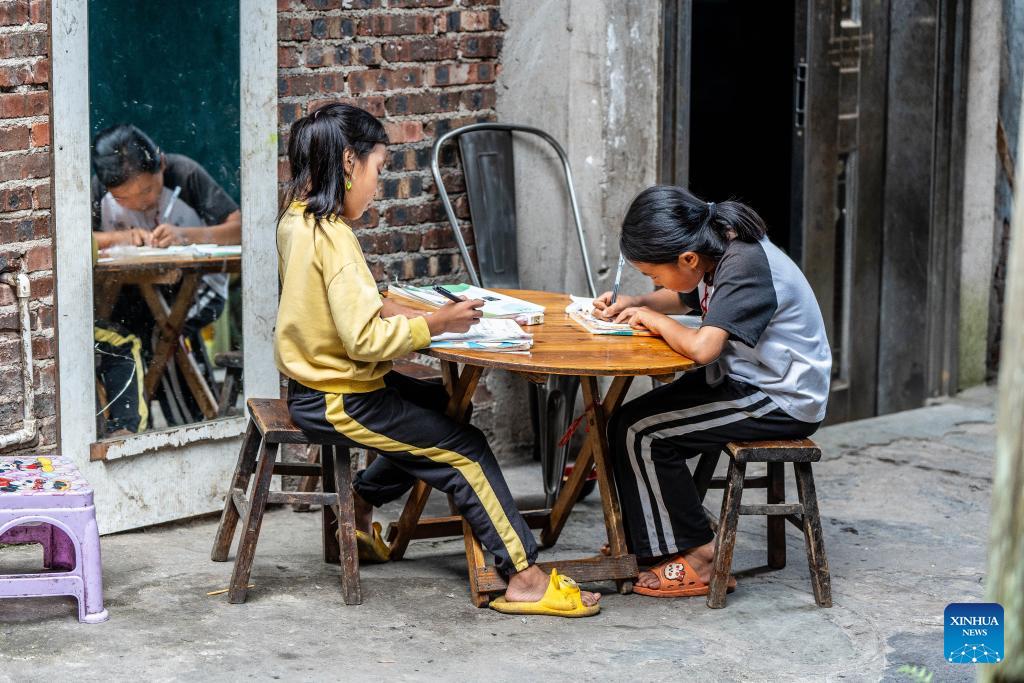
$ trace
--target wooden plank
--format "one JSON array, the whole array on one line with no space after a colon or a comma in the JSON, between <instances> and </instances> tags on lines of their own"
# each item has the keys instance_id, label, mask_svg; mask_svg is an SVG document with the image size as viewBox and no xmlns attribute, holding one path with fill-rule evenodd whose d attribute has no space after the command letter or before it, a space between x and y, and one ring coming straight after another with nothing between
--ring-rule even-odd
<instances>
[{"instance_id":1,"label":"wooden plank","mask_svg":"<svg viewBox=\"0 0 1024 683\"><path fill-rule=\"evenodd\" d=\"M327 451L334 460L334 478L337 502L336 516L338 521L339 556L341 568L340 579L344 601L346 605L362 604L362 598L357 549L354 506L354 496L351 484L351 454L348 448L336 446Z\"/></svg>"},{"instance_id":2,"label":"wooden plank","mask_svg":"<svg viewBox=\"0 0 1024 683\"><path fill-rule=\"evenodd\" d=\"M786 554L785 519L772 515L766 520L767 526L767 563L770 568L777 569L784 568L786 563ZM768 463L767 504L785 503L785 486L784 463ZM746 488L749 484L749 480L745 484Z\"/></svg>"},{"instance_id":3,"label":"wooden plank","mask_svg":"<svg viewBox=\"0 0 1024 683\"><path fill-rule=\"evenodd\" d=\"M226 562L237 523L242 515L234 501L233 492L240 489L243 493L247 490L255 465L260 443L260 436L254 424L250 421L241 445L235 468L225 501L221 517L215 537L211 557L213 561Z\"/></svg>"},{"instance_id":4,"label":"wooden plank","mask_svg":"<svg viewBox=\"0 0 1024 683\"><path fill-rule=\"evenodd\" d=\"M766 475L761 477L747 477L745 480L745 489L751 489L768 488L770 481ZM708 489L723 490L727 485L727 480L724 478L713 478L708 485Z\"/></svg>"},{"instance_id":5,"label":"wooden plank","mask_svg":"<svg viewBox=\"0 0 1024 683\"><path fill-rule=\"evenodd\" d=\"M209 420L219 417L219 404L210 387L203 375L194 357L177 343L174 347L174 356L177 367L185 379L188 388L199 407L204 418Z\"/></svg>"},{"instance_id":6,"label":"wooden plank","mask_svg":"<svg viewBox=\"0 0 1024 683\"><path fill-rule=\"evenodd\" d=\"M726 450L734 459L745 462L818 462L821 457L821 450L811 439L799 439L797 440L787 440L743 442L731 442L726 445Z\"/></svg>"},{"instance_id":7,"label":"wooden plank","mask_svg":"<svg viewBox=\"0 0 1024 683\"><path fill-rule=\"evenodd\" d=\"M281 399L248 399L247 405L250 416L256 423L261 433L268 439L278 443L288 443L309 444L309 439L292 421L288 410L286 401Z\"/></svg>"},{"instance_id":8,"label":"wooden plank","mask_svg":"<svg viewBox=\"0 0 1024 683\"><path fill-rule=\"evenodd\" d=\"M803 521L803 528L808 561L815 600L820 607L832 607L830 572L825 550L811 465L807 463L795 463L794 467L799 498L804 508Z\"/></svg>"},{"instance_id":9,"label":"wooden plank","mask_svg":"<svg viewBox=\"0 0 1024 683\"><path fill-rule=\"evenodd\" d=\"M547 574L555 568L559 573L572 578L578 583L587 583L612 580L619 581L635 580L638 573L636 558L632 555L586 558L582 559L538 562L537 566ZM477 582L478 590L483 593L491 593L504 591L508 584L494 566L488 566L477 573Z\"/></svg>"},{"instance_id":10,"label":"wooden plank","mask_svg":"<svg viewBox=\"0 0 1024 683\"><path fill-rule=\"evenodd\" d=\"M332 492L308 492L286 491L276 491L269 494L268 503L292 505L298 503L307 503L319 505L335 505L337 502L337 494Z\"/></svg>"},{"instance_id":11,"label":"wooden plank","mask_svg":"<svg viewBox=\"0 0 1024 683\"><path fill-rule=\"evenodd\" d=\"M236 511L236 516L244 517L248 514L250 506L243 489L235 488L231 490L228 500Z\"/></svg>"},{"instance_id":12,"label":"wooden plank","mask_svg":"<svg viewBox=\"0 0 1024 683\"><path fill-rule=\"evenodd\" d=\"M803 513L803 506L798 503L793 504L755 504L741 505L739 509L739 515L782 516Z\"/></svg>"},{"instance_id":13,"label":"wooden plank","mask_svg":"<svg viewBox=\"0 0 1024 683\"><path fill-rule=\"evenodd\" d=\"M244 518L242 534L229 586L229 603L240 603L245 601L257 542L269 494L274 462L277 460L278 445L262 441L257 462L256 477L248 510Z\"/></svg>"},{"instance_id":14,"label":"wooden plank","mask_svg":"<svg viewBox=\"0 0 1024 683\"><path fill-rule=\"evenodd\" d=\"M283 463L279 462L275 466L274 474L293 476L309 476L318 479L322 473L322 467L318 464L313 464L293 462Z\"/></svg>"},{"instance_id":15,"label":"wooden plank","mask_svg":"<svg viewBox=\"0 0 1024 683\"><path fill-rule=\"evenodd\" d=\"M184 276L173 305L168 308L162 297L152 285L140 285L140 291L156 322L159 333L159 339L144 378L144 388L146 396L154 396L156 388L183 330L188 310L191 306L200 278L198 274L192 273Z\"/></svg>"},{"instance_id":16,"label":"wooden plank","mask_svg":"<svg viewBox=\"0 0 1024 683\"><path fill-rule=\"evenodd\" d=\"M707 604L709 608L723 608L725 604L727 589L731 571L741 501L743 489L746 464L732 459L729 466L728 477L730 484L725 490L722 503L721 522L715 540L715 555Z\"/></svg>"}]
</instances>

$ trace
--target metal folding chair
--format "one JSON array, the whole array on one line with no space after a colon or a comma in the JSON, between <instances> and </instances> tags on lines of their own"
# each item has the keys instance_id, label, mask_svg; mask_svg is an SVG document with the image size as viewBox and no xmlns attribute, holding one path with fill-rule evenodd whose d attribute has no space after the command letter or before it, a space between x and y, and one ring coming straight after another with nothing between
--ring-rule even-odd
<instances>
[{"instance_id":1,"label":"metal folding chair","mask_svg":"<svg viewBox=\"0 0 1024 683\"><path fill-rule=\"evenodd\" d=\"M516 241L516 212L513 143L513 132L530 134L541 138L553 148L561 161L590 295L596 293L569 162L563 148L552 136L537 128L513 124L477 123L450 131L439 137L433 145L431 160L432 173L468 273L474 285L492 288L520 288ZM530 403L535 452L541 460L547 506L552 504L560 488L568 452L568 444L560 447L558 443L570 424L579 383L576 377L551 375L543 386L531 383ZM470 255L440 172L439 158L442 145L457 138L461 157L479 269L479 275Z\"/></svg>"}]
</instances>

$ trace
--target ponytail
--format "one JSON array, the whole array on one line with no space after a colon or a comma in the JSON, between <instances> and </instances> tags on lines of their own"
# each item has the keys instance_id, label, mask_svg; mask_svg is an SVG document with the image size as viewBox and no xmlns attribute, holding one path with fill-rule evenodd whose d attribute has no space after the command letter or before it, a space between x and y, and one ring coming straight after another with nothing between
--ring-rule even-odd
<instances>
[{"instance_id":1,"label":"ponytail","mask_svg":"<svg viewBox=\"0 0 1024 683\"><path fill-rule=\"evenodd\" d=\"M656 263L668 263L676 260L681 253L692 252L716 260L721 259L730 240L736 239L746 242L758 242L766 233L765 224L758 214L746 204L731 200L719 203L705 202L682 187L659 185L644 190L632 202L623 221L620 247L625 258L633 262Z\"/></svg>"}]
</instances>

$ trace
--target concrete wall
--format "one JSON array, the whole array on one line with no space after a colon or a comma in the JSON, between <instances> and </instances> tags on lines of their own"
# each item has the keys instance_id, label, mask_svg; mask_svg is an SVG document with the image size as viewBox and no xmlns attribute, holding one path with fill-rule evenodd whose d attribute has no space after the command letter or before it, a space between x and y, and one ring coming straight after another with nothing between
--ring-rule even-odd
<instances>
[{"instance_id":1,"label":"concrete wall","mask_svg":"<svg viewBox=\"0 0 1024 683\"><path fill-rule=\"evenodd\" d=\"M627 3L604 0L502 0L502 17L507 27L498 82L496 111L499 121L532 125L547 131L564 145L572 167L597 293L610 289L618 257L618 235L624 211L635 194L656 181L658 153L660 2ZM516 177L519 268L523 287L586 294L588 289L558 157L541 141L519 136L516 148ZM489 423L473 418L487 430L499 456L522 452L530 437L525 383L493 375L485 379L486 387L507 419ZM623 291L649 290L647 279L627 266L623 279Z\"/></svg>"},{"instance_id":2,"label":"concrete wall","mask_svg":"<svg viewBox=\"0 0 1024 683\"><path fill-rule=\"evenodd\" d=\"M973 4L970 22L966 133L960 297L959 368L959 385L965 387L982 382L986 379L987 343L994 260L995 213L994 204L997 158L996 151L996 130L1000 67L1000 41L991 39L1002 32L1001 7L996 3L981 2Z\"/></svg>"}]
</instances>

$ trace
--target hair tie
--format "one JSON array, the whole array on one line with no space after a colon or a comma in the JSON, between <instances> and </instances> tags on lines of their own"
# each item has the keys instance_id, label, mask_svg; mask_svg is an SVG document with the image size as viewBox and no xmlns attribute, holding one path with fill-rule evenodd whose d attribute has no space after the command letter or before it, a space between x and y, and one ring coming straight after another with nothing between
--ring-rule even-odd
<instances>
[{"instance_id":1,"label":"hair tie","mask_svg":"<svg viewBox=\"0 0 1024 683\"><path fill-rule=\"evenodd\" d=\"M708 223L713 222L717 214L716 209L716 204L713 202L707 202L708 212Z\"/></svg>"}]
</instances>

